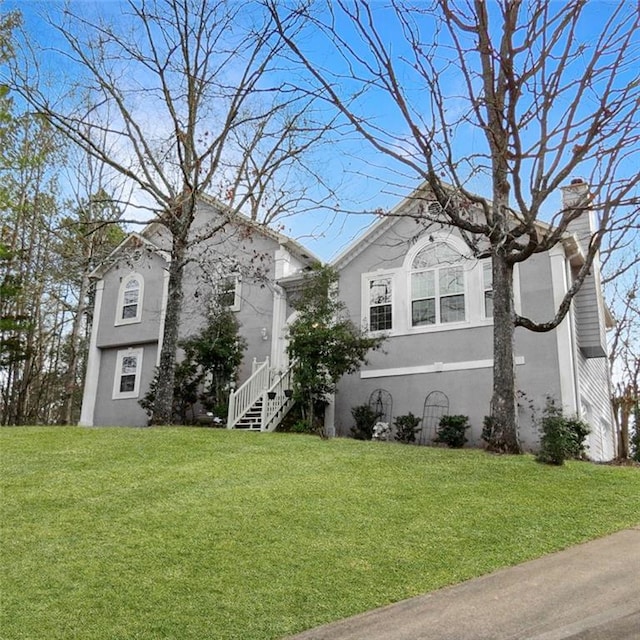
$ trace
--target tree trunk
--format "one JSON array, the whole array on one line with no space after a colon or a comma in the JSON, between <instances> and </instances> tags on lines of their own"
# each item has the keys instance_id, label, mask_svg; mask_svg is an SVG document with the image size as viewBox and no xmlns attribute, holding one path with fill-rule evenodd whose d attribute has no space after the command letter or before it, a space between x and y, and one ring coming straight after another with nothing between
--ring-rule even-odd
<instances>
[{"instance_id":1,"label":"tree trunk","mask_svg":"<svg viewBox=\"0 0 640 640\"><path fill-rule=\"evenodd\" d=\"M621 459L628 459L630 454L629 422L629 412L627 407L624 403L621 408L622 409L621 420L620 437L618 457Z\"/></svg>"},{"instance_id":2,"label":"tree trunk","mask_svg":"<svg viewBox=\"0 0 640 640\"><path fill-rule=\"evenodd\" d=\"M628 393L626 390L619 396L614 398L612 402L615 420L618 425L618 453L617 457L620 459L628 459L630 455L630 434L629 425L631 412L634 404L630 391Z\"/></svg>"},{"instance_id":3,"label":"tree trunk","mask_svg":"<svg viewBox=\"0 0 640 640\"><path fill-rule=\"evenodd\" d=\"M515 328L514 321L515 317L513 287L513 265L502 256L499 251L495 251L492 260L493 284L494 297L493 302L494 350L492 412L496 449L506 453L522 453L517 434L517 407L515 390L514 341Z\"/></svg>"},{"instance_id":4,"label":"tree trunk","mask_svg":"<svg viewBox=\"0 0 640 640\"><path fill-rule=\"evenodd\" d=\"M74 398L78 386L77 382L78 368L80 359L81 333L83 321L87 307L87 302L90 285L90 281L87 273L85 272L82 277L80 289L78 296L78 304L76 309L69 341L70 352L69 359L65 376L64 399L63 413L61 422L66 425L71 424L73 420Z\"/></svg>"},{"instance_id":5,"label":"tree trunk","mask_svg":"<svg viewBox=\"0 0 640 640\"><path fill-rule=\"evenodd\" d=\"M163 338L157 377L156 392L153 409L152 424L171 424L173 420L172 410L173 404L175 374L176 354L178 343L180 321L183 297L183 284L184 260L187 244L181 233L173 236L172 256L169 271L168 294L165 315Z\"/></svg>"}]
</instances>

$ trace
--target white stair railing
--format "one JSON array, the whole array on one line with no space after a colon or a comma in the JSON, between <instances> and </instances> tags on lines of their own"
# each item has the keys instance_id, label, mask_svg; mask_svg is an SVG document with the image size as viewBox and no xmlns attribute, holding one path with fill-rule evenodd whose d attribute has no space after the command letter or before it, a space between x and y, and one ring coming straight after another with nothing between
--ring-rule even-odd
<instances>
[{"instance_id":1,"label":"white stair railing","mask_svg":"<svg viewBox=\"0 0 640 640\"><path fill-rule=\"evenodd\" d=\"M269 365L269 357L263 363L259 363L254 359L252 366L252 375L236 390L230 392L228 413L227 420L227 428L232 429L257 401L262 395L271 385L271 371Z\"/></svg>"},{"instance_id":2,"label":"white stair railing","mask_svg":"<svg viewBox=\"0 0 640 640\"><path fill-rule=\"evenodd\" d=\"M284 373L275 376L273 383L265 393L262 405L261 427L261 431L273 431L278 425L290 409L293 403L292 395L293 369L293 365L290 365Z\"/></svg>"}]
</instances>

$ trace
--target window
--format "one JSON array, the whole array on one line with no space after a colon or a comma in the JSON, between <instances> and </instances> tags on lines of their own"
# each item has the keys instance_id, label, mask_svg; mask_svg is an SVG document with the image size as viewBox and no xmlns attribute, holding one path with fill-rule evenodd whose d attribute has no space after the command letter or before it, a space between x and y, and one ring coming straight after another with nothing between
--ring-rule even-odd
<instances>
[{"instance_id":1,"label":"window","mask_svg":"<svg viewBox=\"0 0 640 640\"><path fill-rule=\"evenodd\" d=\"M113 392L113 399L118 399L137 398L139 393L143 348L122 350L117 352Z\"/></svg>"},{"instance_id":2,"label":"window","mask_svg":"<svg viewBox=\"0 0 640 640\"><path fill-rule=\"evenodd\" d=\"M120 287L116 319L115 325L136 323L141 321L142 304L143 294L143 278L138 274L131 274L122 280Z\"/></svg>"},{"instance_id":3,"label":"window","mask_svg":"<svg viewBox=\"0 0 640 640\"><path fill-rule=\"evenodd\" d=\"M412 264L410 285L411 293L411 324L415 327L466 321L465 304L465 280L461 254L447 244L440 243L427 246L416 255Z\"/></svg>"},{"instance_id":4,"label":"window","mask_svg":"<svg viewBox=\"0 0 640 640\"><path fill-rule=\"evenodd\" d=\"M484 314L485 318L493 318L493 296L492 273L492 265L490 261L486 261L482 263L483 273L484 306Z\"/></svg>"},{"instance_id":5,"label":"window","mask_svg":"<svg viewBox=\"0 0 640 640\"><path fill-rule=\"evenodd\" d=\"M218 303L223 307L227 307L233 311L240 311L241 291L241 279L239 275L235 274L222 276L218 282L216 294Z\"/></svg>"},{"instance_id":6,"label":"window","mask_svg":"<svg viewBox=\"0 0 640 640\"><path fill-rule=\"evenodd\" d=\"M388 276L369 279L368 285L369 325L369 331L380 331L391 330L393 325L392 316L392 278Z\"/></svg>"}]
</instances>

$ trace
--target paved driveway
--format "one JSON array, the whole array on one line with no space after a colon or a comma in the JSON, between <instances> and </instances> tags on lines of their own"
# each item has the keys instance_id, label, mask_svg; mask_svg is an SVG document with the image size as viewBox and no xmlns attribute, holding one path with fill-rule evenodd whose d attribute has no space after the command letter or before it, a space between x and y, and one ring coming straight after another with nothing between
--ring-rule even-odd
<instances>
[{"instance_id":1,"label":"paved driveway","mask_svg":"<svg viewBox=\"0 0 640 640\"><path fill-rule=\"evenodd\" d=\"M476 579L337 622L293 636L293 640L640 640L640 526L633 528Z\"/></svg>"}]
</instances>

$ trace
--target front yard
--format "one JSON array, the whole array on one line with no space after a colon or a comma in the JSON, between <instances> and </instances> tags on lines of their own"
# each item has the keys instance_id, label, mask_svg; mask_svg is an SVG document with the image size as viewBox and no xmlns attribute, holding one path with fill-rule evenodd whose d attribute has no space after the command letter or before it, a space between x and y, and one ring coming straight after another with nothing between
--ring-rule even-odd
<instances>
[{"instance_id":1,"label":"front yard","mask_svg":"<svg viewBox=\"0 0 640 640\"><path fill-rule=\"evenodd\" d=\"M313 437L282 434L265 435L192 428L125 429L35 428L0 429L0 453L2 469L1 603L0 636L5 640L43 640L272 639L513 564L640 522L640 469L572 462L558 468L536 464L531 456L500 457L473 450L459 451L340 439L323 441Z\"/></svg>"}]
</instances>

